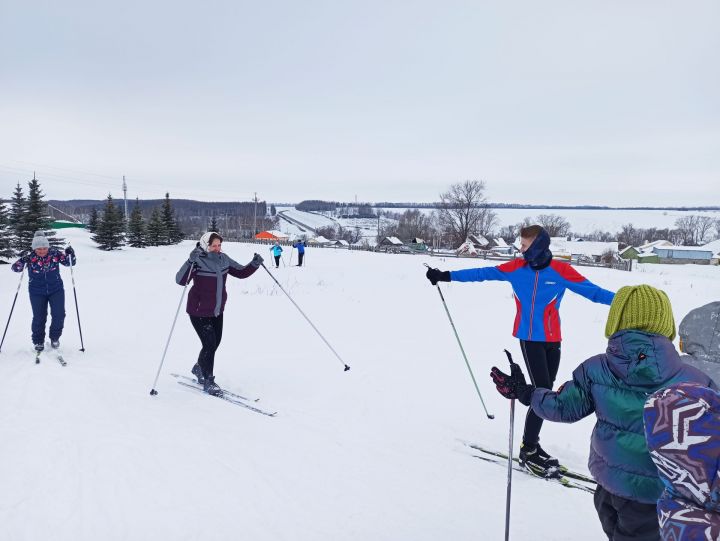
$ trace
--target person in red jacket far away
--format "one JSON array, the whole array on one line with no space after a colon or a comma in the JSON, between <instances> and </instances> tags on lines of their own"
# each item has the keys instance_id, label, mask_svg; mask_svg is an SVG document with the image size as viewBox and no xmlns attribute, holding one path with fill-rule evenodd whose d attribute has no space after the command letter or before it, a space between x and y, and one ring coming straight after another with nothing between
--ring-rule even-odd
<instances>
[{"instance_id":1,"label":"person in red jacket far away","mask_svg":"<svg viewBox=\"0 0 720 541\"><path fill-rule=\"evenodd\" d=\"M428 269L426 276L434 286L440 281L476 282L487 281L509 281L512 287L517 310L512 335L519 339L521 349L533 386L552 389L559 368L562 340L559 311L564 292L568 289L594 302L610 305L615 293L599 287L577 272L570 264L553 259L550 249L550 237L546 230L537 224L522 228L520 235L522 257L497 266L453 271L441 271L437 269ZM532 473L544 477L556 472L560 462L543 450L539 443L539 437L543 421L529 408L526 418L520 453L520 464Z\"/></svg>"}]
</instances>

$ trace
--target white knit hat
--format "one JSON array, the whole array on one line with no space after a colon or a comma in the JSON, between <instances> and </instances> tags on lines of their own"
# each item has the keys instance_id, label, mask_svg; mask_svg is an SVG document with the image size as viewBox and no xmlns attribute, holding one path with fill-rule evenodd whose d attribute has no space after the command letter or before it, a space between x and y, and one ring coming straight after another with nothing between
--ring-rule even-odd
<instances>
[{"instance_id":1,"label":"white knit hat","mask_svg":"<svg viewBox=\"0 0 720 541\"><path fill-rule=\"evenodd\" d=\"M36 231L33 238L31 246L33 250L40 248L49 248L50 244L44 233L41 231Z\"/></svg>"}]
</instances>

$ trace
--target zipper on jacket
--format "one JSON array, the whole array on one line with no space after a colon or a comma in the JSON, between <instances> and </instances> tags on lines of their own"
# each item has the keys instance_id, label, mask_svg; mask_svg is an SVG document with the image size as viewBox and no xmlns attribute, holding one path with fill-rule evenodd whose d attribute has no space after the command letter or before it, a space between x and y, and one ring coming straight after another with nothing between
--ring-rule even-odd
<instances>
[{"instance_id":1,"label":"zipper on jacket","mask_svg":"<svg viewBox=\"0 0 720 541\"><path fill-rule=\"evenodd\" d=\"M532 298L531 301L531 311L530 316L529 329L528 340L532 339L532 327L534 316L534 310L538 279L539 279L539 271L535 271L536 277L535 275L535 280Z\"/></svg>"}]
</instances>

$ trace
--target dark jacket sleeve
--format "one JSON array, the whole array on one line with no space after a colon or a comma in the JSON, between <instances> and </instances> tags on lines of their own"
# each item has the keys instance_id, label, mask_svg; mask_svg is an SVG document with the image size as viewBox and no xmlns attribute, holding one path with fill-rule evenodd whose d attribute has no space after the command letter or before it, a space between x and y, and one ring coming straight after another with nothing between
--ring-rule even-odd
<instances>
[{"instance_id":1,"label":"dark jacket sleeve","mask_svg":"<svg viewBox=\"0 0 720 541\"><path fill-rule=\"evenodd\" d=\"M229 264L229 268L228 272L231 276L242 279L251 276L259 267L249 264L244 266L238 263L228 256Z\"/></svg>"},{"instance_id":2,"label":"dark jacket sleeve","mask_svg":"<svg viewBox=\"0 0 720 541\"><path fill-rule=\"evenodd\" d=\"M552 421L570 423L575 422L589 415L595 411L595 406L591 391L591 382L586 370L588 361L586 361L575 369L572 379L561 386L557 392L541 388L535 389L531 398L531 406L534 412L541 418Z\"/></svg>"},{"instance_id":3,"label":"dark jacket sleeve","mask_svg":"<svg viewBox=\"0 0 720 541\"><path fill-rule=\"evenodd\" d=\"M61 264L67 267L76 265L76 255L73 253L72 257L67 255L63 251L57 250L59 259L58 260Z\"/></svg>"},{"instance_id":4,"label":"dark jacket sleeve","mask_svg":"<svg viewBox=\"0 0 720 541\"><path fill-rule=\"evenodd\" d=\"M19 258L11 267L12 271L17 272L21 272L23 271L26 264L25 259L23 258Z\"/></svg>"}]
</instances>

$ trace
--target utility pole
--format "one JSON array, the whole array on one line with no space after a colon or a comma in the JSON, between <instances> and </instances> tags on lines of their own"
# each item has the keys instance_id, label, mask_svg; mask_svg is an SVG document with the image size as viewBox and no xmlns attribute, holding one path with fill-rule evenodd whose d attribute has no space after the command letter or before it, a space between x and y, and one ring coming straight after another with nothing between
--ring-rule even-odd
<instances>
[{"instance_id":1,"label":"utility pole","mask_svg":"<svg viewBox=\"0 0 720 541\"><path fill-rule=\"evenodd\" d=\"M123 182L124 204L124 210L125 220L127 223L129 219L128 215L127 198L127 186L125 178L125 175L123 175Z\"/></svg>"},{"instance_id":2,"label":"utility pole","mask_svg":"<svg viewBox=\"0 0 720 541\"><path fill-rule=\"evenodd\" d=\"M258 201L257 197L257 193L255 191L254 203L255 201L254 212L254 230L253 239L257 233L257 224L256 226L257 220L257 205Z\"/></svg>"}]
</instances>

